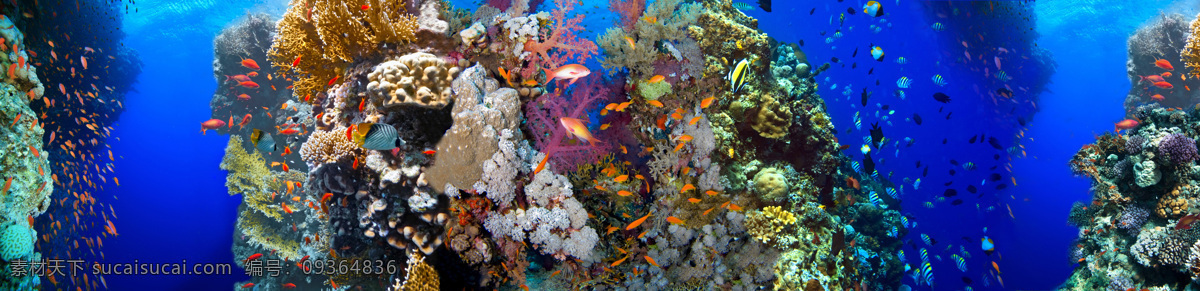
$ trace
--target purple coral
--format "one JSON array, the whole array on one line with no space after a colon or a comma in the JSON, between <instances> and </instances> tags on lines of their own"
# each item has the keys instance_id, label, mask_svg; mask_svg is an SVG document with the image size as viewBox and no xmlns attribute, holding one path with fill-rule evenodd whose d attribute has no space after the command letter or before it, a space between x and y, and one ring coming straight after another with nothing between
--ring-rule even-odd
<instances>
[{"instance_id":1,"label":"purple coral","mask_svg":"<svg viewBox=\"0 0 1200 291\"><path fill-rule=\"evenodd\" d=\"M548 155L556 172L563 173L576 169L579 164L594 162L611 148L613 143L602 141L597 144L588 144L576 138L560 125L560 117L578 118L589 124L589 130L596 134L599 122L591 122L585 114L593 105L608 100L611 90L603 85L598 76L594 76L579 83L565 94L555 93L544 94L525 105L526 124L537 148Z\"/></svg>"},{"instance_id":2,"label":"purple coral","mask_svg":"<svg viewBox=\"0 0 1200 291\"><path fill-rule=\"evenodd\" d=\"M1125 145L1126 151L1130 154L1138 154L1141 152L1146 141L1145 137L1138 135L1131 135L1127 140Z\"/></svg>"},{"instance_id":3,"label":"purple coral","mask_svg":"<svg viewBox=\"0 0 1200 291\"><path fill-rule=\"evenodd\" d=\"M1159 155L1163 155L1176 164L1185 164L1200 158L1197 154L1197 149L1194 140L1181 133L1173 133L1162 139L1159 145Z\"/></svg>"},{"instance_id":4,"label":"purple coral","mask_svg":"<svg viewBox=\"0 0 1200 291\"><path fill-rule=\"evenodd\" d=\"M1135 206L1131 206L1126 208L1118 219L1118 227L1127 230L1131 236L1136 236L1140 231L1149 216L1149 212L1143 208Z\"/></svg>"}]
</instances>

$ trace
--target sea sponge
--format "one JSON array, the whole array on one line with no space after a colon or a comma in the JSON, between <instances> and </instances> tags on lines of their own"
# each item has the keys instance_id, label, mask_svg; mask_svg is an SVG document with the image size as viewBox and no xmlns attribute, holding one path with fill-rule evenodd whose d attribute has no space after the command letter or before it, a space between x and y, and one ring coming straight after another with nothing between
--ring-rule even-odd
<instances>
[{"instance_id":1,"label":"sea sponge","mask_svg":"<svg viewBox=\"0 0 1200 291\"><path fill-rule=\"evenodd\" d=\"M754 187L757 194L762 195L765 200L778 201L786 197L790 187L784 173L778 169L774 168L767 168L758 172L754 177Z\"/></svg>"},{"instance_id":2,"label":"sea sponge","mask_svg":"<svg viewBox=\"0 0 1200 291\"><path fill-rule=\"evenodd\" d=\"M752 128L759 132L760 135L767 138L779 139L783 139L787 134L792 121L792 113L789 107L776 100L771 95L765 94L760 97L760 106L747 110L750 123Z\"/></svg>"},{"instance_id":3,"label":"sea sponge","mask_svg":"<svg viewBox=\"0 0 1200 291\"><path fill-rule=\"evenodd\" d=\"M353 155L358 146L352 141L345 137L346 127L338 127L329 131L325 131L318 129L313 131L309 138L301 147L299 152L302 159L306 162L310 169L316 169L322 164L335 162L345 156Z\"/></svg>"},{"instance_id":4,"label":"sea sponge","mask_svg":"<svg viewBox=\"0 0 1200 291\"><path fill-rule=\"evenodd\" d=\"M375 67L373 72L367 74L370 81L366 90L370 92L371 100L374 104L389 107L409 104L434 108L441 108L453 100L451 83L459 72L459 68L447 65L444 59L425 53L412 53L391 61L385 62Z\"/></svg>"},{"instance_id":5,"label":"sea sponge","mask_svg":"<svg viewBox=\"0 0 1200 291\"><path fill-rule=\"evenodd\" d=\"M0 234L0 258L6 261L10 261L25 257L33 252L34 248L34 243L36 236L36 232L23 222L20 222L7 225Z\"/></svg>"},{"instance_id":6,"label":"sea sponge","mask_svg":"<svg viewBox=\"0 0 1200 291\"><path fill-rule=\"evenodd\" d=\"M672 92L672 84L664 80L654 83L645 82L639 81L637 88L640 95L647 100L655 100Z\"/></svg>"},{"instance_id":7,"label":"sea sponge","mask_svg":"<svg viewBox=\"0 0 1200 291\"><path fill-rule=\"evenodd\" d=\"M758 211L752 211L747 215L744 223L748 232L752 236L766 244L785 245L795 241L795 237L785 230L796 223L797 219L795 214L784 210L778 206L770 206Z\"/></svg>"}]
</instances>

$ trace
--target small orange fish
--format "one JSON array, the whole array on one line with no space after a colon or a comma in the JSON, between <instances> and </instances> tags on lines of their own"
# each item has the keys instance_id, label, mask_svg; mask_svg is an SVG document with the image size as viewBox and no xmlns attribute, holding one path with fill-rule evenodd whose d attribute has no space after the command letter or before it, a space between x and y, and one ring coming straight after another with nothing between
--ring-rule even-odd
<instances>
[{"instance_id":1,"label":"small orange fish","mask_svg":"<svg viewBox=\"0 0 1200 291\"><path fill-rule=\"evenodd\" d=\"M688 124L690 125L694 125L698 123L702 118L703 117L697 116L695 117L694 117L690 120L689 120Z\"/></svg>"},{"instance_id":2,"label":"small orange fish","mask_svg":"<svg viewBox=\"0 0 1200 291\"><path fill-rule=\"evenodd\" d=\"M693 184L690 183L685 185L681 188L680 193L684 193L690 190L694 190L695 188Z\"/></svg>"},{"instance_id":3,"label":"small orange fish","mask_svg":"<svg viewBox=\"0 0 1200 291\"><path fill-rule=\"evenodd\" d=\"M618 106L616 106L615 111L619 112L623 112L632 102L630 101L626 101L628 102L623 102L618 104Z\"/></svg>"},{"instance_id":4,"label":"small orange fish","mask_svg":"<svg viewBox=\"0 0 1200 291\"><path fill-rule=\"evenodd\" d=\"M673 113L670 115L672 119L678 120L682 120L683 119L683 115L679 113L675 112L677 113Z\"/></svg>"},{"instance_id":5,"label":"small orange fish","mask_svg":"<svg viewBox=\"0 0 1200 291\"><path fill-rule=\"evenodd\" d=\"M660 107L664 107L664 104L661 102L657 100L651 100L647 101L647 103L652 106L662 108Z\"/></svg>"},{"instance_id":6,"label":"small orange fish","mask_svg":"<svg viewBox=\"0 0 1200 291\"><path fill-rule=\"evenodd\" d=\"M735 204L729 203L728 208L729 210L734 211L742 211L743 209L743 208Z\"/></svg>"},{"instance_id":7,"label":"small orange fish","mask_svg":"<svg viewBox=\"0 0 1200 291\"><path fill-rule=\"evenodd\" d=\"M627 255L626 257L625 257L610 264L610 267L615 267L619 265L625 261L628 257Z\"/></svg>"},{"instance_id":8,"label":"small orange fish","mask_svg":"<svg viewBox=\"0 0 1200 291\"><path fill-rule=\"evenodd\" d=\"M647 262L655 266L655 267L659 267L661 268L652 258L648 256L644 256Z\"/></svg>"},{"instance_id":9,"label":"small orange fish","mask_svg":"<svg viewBox=\"0 0 1200 291\"><path fill-rule=\"evenodd\" d=\"M427 155L432 155L436 153L436 150L427 150L422 152Z\"/></svg>"},{"instance_id":10,"label":"small orange fish","mask_svg":"<svg viewBox=\"0 0 1200 291\"><path fill-rule=\"evenodd\" d=\"M712 207L714 208L711 208L703 212L702 215L707 215L712 211L716 209L716 207Z\"/></svg>"},{"instance_id":11,"label":"small orange fish","mask_svg":"<svg viewBox=\"0 0 1200 291\"><path fill-rule=\"evenodd\" d=\"M538 83L537 80L533 79L528 79L521 83L521 85L528 87L535 87L539 85L539 81Z\"/></svg>"},{"instance_id":12,"label":"small orange fish","mask_svg":"<svg viewBox=\"0 0 1200 291\"><path fill-rule=\"evenodd\" d=\"M656 75L647 80L647 83L651 83L652 84L661 82L665 80L665 77L662 75Z\"/></svg>"},{"instance_id":13,"label":"small orange fish","mask_svg":"<svg viewBox=\"0 0 1200 291\"><path fill-rule=\"evenodd\" d=\"M647 218L651 216L652 215L648 214L647 215L634 221L627 226L625 230L631 230L635 228L644 222Z\"/></svg>"},{"instance_id":14,"label":"small orange fish","mask_svg":"<svg viewBox=\"0 0 1200 291\"><path fill-rule=\"evenodd\" d=\"M715 97L710 97L703 99L701 102L701 108L704 109L708 108L715 100Z\"/></svg>"},{"instance_id":15,"label":"small orange fish","mask_svg":"<svg viewBox=\"0 0 1200 291\"><path fill-rule=\"evenodd\" d=\"M605 123L600 126L600 130L604 130L608 129L611 125L609 123Z\"/></svg>"},{"instance_id":16,"label":"small orange fish","mask_svg":"<svg viewBox=\"0 0 1200 291\"><path fill-rule=\"evenodd\" d=\"M293 213L293 211L285 204L287 203L281 203L281 205L284 211L289 214Z\"/></svg>"},{"instance_id":17,"label":"small orange fish","mask_svg":"<svg viewBox=\"0 0 1200 291\"><path fill-rule=\"evenodd\" d=\"M542 170L543 170L546 163L548 161L549 155L547 154L539 163L535 169L534 172L535 175L541 171Z\"/></svg>"},{"instance_id":18,"label":"small orange fish","mask_svg":"<svg viewBox=\"0 0 1200 291\"><path fill-rule=\"evenodd\" d=\"M632 195L633 194L629 191L623 190L619 191L618 190L618 195L623 197L627 197Z\"/></svg>"},{"instance_id":19,"label":"small orange fish","mask_svg":"<svg viewBox=\"0 0 1200 291\"><path fill-rule=\"evenodd\" d=\"M674 224L682 224L685 222L678 218L673 216L669 216L667 219L668 222Z\"/></svg>"},{"instance_id":20,"label":"small orange fish","mask_svg":"<svg viewBox=\"0 0 1200 291\"><path fill-rule=\"evenodd\" d=\"M606 232L606 234L610 234L615 231L619 229L620 228L609 226Z\"/></svg>"},{"instance_id":21,"label":"small orange fish","mask_svg":"<svg viewBox=\"0 0 1200 291\"><path fill-rule=\"evenodd\" d=\"M646 21L653 24L653 23L657 23L658 20L656 16L648 16L643 18Z\"/></svg>"},{"instance_id":22,"label":"small orange fish","mask_svg":"<svg viewBox=\"0 0 1200 291\"><path fill-rule=\"evenodd\" d=\"M14 177L10 177L8 178L7 178L4 184L3 188L0 188L0 194L7 194L7 192L11 185L12 181Z\"/></svg>"},{"instance_id":23,"label":"small orange fish","mask_svg":"<svg viewBox=\"0 0 1200 291\"><path fill-rule=\"evenodd\" d=\"M687 143L680 143L674 148L674 152L677 152L683 148L686 144Z\"/></svg>"},{"instance_id":24,"label":"small orange fish","mask_svg":"<svg viewBox=\"0 0 1200 291\"><path fill-rule=\"evenodd\" d=\"M629 177L627 176L629 175L619 175L621 176L617 176L614 180L614 182L621 183L627 181Z\"/></svg>"},{"instance_id":25,"label":"small orange fish","mask_svg":"<svg viewBox=\"0 0 1200 291\"><path fill-rule=\"evenodd\" d=\"M608 190L604 187L600 185L595 185L595 189L602 191L606 191Z\"/></svg>"},{"instance_id":26,"label":"small orange fish","mask_svg":"<svg viewBox=\"0 0 1200 291\"><path fill-rule=\"evenodd\" d=\"M704 192L709 196L714 196L718 194L719 193L713 190L708 190Z\"/></svg>"},{"instance_id":27,"label":"small orange fish","mask_svg":"<svg viewBox=\"0 0 1200 291\"><path fill-rule=\"evenodd\" d=\"M635 42L633 38L627 36L627 37L624 38L626 42L630 47L632 49L636 49L636 47Z\"/></svg>"},{"instance_id":28,"label":"small orange fish","mask_svg":"<svg viewBox=\"0 0 1200 291\"><path fill-rule=\"evenodd\" d=\"M688 198L687 201L694 204L701 202L701 199L695 198Z\"/></svg>"},{"instance_id":29,"label":"small orange fish","mask_svg":"<svg viewBox=\"0 0 1200 291\"><path fill-rule=\"evenodd\" d=\"M284 172L288 172L290 171L288 165L286 164L282 164L282 168Z\"/></svg>"}]
</instances>

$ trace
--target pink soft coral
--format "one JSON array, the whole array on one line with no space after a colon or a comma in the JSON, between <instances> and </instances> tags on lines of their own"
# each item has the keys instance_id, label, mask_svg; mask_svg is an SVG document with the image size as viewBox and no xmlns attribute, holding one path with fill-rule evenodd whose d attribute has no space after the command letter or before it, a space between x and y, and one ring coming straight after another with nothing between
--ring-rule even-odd
<instances>
[{"instance_id":1,"label":"pink soft coral","mask_svg":"<svg viewBox=\"0 0 1200 291\"><path fill-rule=\"evenodd\" d=\"M552 26L548 34L544 29L539 37L540 42L532 40L526 42L524 47L526 51L533 53L530 57L529 67L525 68L522 73L527 78L539 72L533 65L537 64L544 68L552 70L570 62L581 64L597 52L597 45L588 39L576 37L575 32L584 30L581 25L584 15L577 15L573 18L567 19L566 14L573 10L576 0L555 0L557 8L552 13Z\"/></svg>"},{"instance_id":2,"label":"pink soft coral","mask_svg":"<svg viewBox=\"0 0 1200 291\"><path fill-rule=\"evenodd\" d=\"M559 119L565 117L583 119L586 123L589 119L585 114L593 105L607 101L612 90L604 85L599 76L593 75L581 82L566 94L554 93L544 94L524 106L528 129L538 149L549 156L553 163L554 171L562 173L576 169L579 164L595 162L601 155L610 151L614 143L604 140L595 144L588 144L575 138L560 124ZM589 126L594 135L597 130L595 126Z\"/></svg>"},{"instance_id":3,"label":"pink soft coral","mask_svg":"<svg viewBox=\"0 0 1200 291\"><path fill-rule=\"evenodd\" d=\"M637 21L641 16L645 8L645 0L629 0L625 1L619 0L610 0L610 10L618 15L618 25L623 28L627 32L632 32Z\"/></svg>"}]
</instances>

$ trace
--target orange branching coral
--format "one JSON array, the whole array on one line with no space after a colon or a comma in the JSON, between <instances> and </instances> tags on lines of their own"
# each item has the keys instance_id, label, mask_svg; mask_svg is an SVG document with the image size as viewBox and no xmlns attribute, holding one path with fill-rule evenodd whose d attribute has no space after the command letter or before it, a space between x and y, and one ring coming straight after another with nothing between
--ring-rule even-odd
<instances>
[{"instance_id":1,"label":"orange branching coral","mask_svg":"<svg viewBox=\"0 0 1200 291\"><path fill-rule=\"evenodd\" d=\"M1200 76L1200 15L1197 15L1197 20L1193 21L1191 25L1191 32L1187 40L1187 42L1184 48L1181 52L1181 58L1187 67L1191 69L1191 73L1195 76Z\"/></svg>"},{"instance_id":2,"label":"orange branching coral","mask_svg":"<svg viewBox=\"0 0 1200 291\"><path fill-rule=\"evenodd\" d=\"M345 67L357 57L361 57L374 51L382 43L396 44L414 41L418 27L416 16L407 13L407 1L388 0L346 1L342 0L292 0L289 8L278 25L278 34L268 54L271 62L279 69L279 73L294 78L294 95L301 98L320 91L337 77Z\"/></svg>"}]
</instances>

